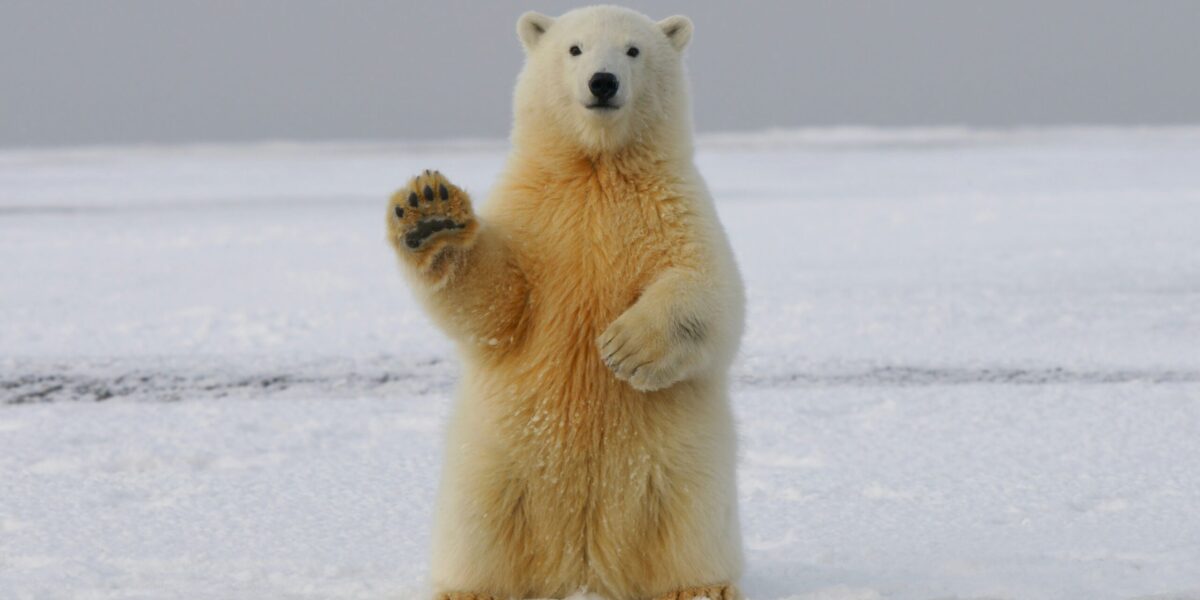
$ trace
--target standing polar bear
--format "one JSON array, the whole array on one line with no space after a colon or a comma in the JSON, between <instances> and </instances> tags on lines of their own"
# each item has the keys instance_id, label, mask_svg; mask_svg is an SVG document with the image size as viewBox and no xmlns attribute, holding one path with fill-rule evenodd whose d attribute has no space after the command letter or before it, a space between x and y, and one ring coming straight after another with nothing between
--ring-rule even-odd
<instances>
[{"instance_id":1,"label":"standing polar bear","mask_svg":"<svg viewBox=\"0 0 1200 600\"><path fill-rule=\"evenodd\" d=\"M531 12L519 18L518 33L528 57L516 87L512 155L482 215L474 214L467 194L436 171L424 171L391 199L388 209L388 237L431 316L458 344L465 367L452 418L434 534L432 581L439 600L507 600L511 598L561 598L582 589L612 600L733 598L742 562L735 490L735 438L726 377L743 328L743 291L730 248L704 183L695 168L682 54L692 35L692 22L679 15L656 23L631 10L609 6L578 9L557 19Z\"/></svg>"}]
</instances>

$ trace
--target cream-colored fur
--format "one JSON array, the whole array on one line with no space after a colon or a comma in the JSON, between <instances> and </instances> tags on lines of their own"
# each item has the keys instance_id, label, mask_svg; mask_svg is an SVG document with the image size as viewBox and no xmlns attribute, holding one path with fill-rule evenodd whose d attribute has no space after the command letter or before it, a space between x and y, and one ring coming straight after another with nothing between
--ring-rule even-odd
<instances>
[{"instance_id":1,"label":"cream-colored fur","mask_svg":"<svg viewBox=\"0 0 1200 600\"><path fill-rule=\"evenodd\" d=\"M631 10L592 6L555 19L529 12L517 24L528 58L516 89L512 156L482 215L476 218L466 193L432 170L413 179L389 204L389 235L419 297L437 323L458 343L465 368L450 426L434 538L432 581L436 593L475 598L561 598L583 588L612 600L701 597L703 590L717 590L730 599L742 565L734 483L735 435L728 400L727 373L743 328L742 286L708 192L694 165L682 54L693 28L684 16L655 22ZM618 110L588 110L587 78L602 69L619 76Z\"/></svg>"}]
</instances>

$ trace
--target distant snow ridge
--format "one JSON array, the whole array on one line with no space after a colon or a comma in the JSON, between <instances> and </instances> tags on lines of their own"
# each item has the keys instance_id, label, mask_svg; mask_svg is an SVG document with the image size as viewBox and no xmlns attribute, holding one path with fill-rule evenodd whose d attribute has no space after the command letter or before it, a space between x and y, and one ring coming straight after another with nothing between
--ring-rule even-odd
<instances>
[{"instance_id":1,"label":"distant snow ridge","mask_svg":"<svg viewBox=\"0 0 1200 600\"><path fill-rule=\"evenodd\" d=\"M814 148L955 145L968 145L1006 143L1061 143L1070 141L1105 140L1145 136L1156 137L1200 137L1200 126L1150 126L1138 128L1116 128L1100 126L1026 127L995 129L956 126L883 128L863 126L809 128L782 128L745 132L717 132L697 134L697 146L703 150L774 150L810 147Z\"/></svg>"}]
</instances>

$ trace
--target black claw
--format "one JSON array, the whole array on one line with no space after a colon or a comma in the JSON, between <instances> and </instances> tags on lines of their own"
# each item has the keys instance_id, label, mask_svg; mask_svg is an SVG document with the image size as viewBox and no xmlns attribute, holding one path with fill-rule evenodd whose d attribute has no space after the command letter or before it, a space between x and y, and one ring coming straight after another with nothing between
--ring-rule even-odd
<instances>
[{"instance_id":1,"label":"black claw","mask_svg":"<svg viewBox=\"0 0 1200 600\"><path fill-rule=\"evenodd\" d=\"M448 190L445 185L441 184L439 186L439 193L440 199L444 201L449 199L449 195Z\"/></svg>"},{"instance_id":2,"label":"black claw","mask_svg":"<svg viewBox=\"0 0 1200 600\"><path fill-rule=\"evenodd\" d=\"M395 216L398 218L403 218L404 216L404 210L403 208L399 206L395 206L394 209Z\"/></svg>"},{"instance_id":3,"label":"black claw","mask_svg":"<svg viewBox=\"0 0 1200 600\"><path fill-rule=\"evenodd\" d=\"M432 189L428 184L424 188L423 193L424 197L427 202L431 202L434 197L434 193Z\"/></svg>"},{"instance_id":4,"label":"black claw","mask_svg":"<svg viewBox=\"0 0 1200 600\"><path fill-rule=\"evenodd\" d=\"M409 197L408 200L409 205L414 208L418 206L418 197L416 193L412 192Z\"/></svg>"},{"instance_id":5,"label":"black claw","mask_svg":"<svg viewBox=\"0 0 1200 600\"><path fill-rule=\"evenodd\" d=\"M427 168L424 172L424 173L426 176L430 176L431 174L430 170L428 169Z\"/></svg>"}]
</instances>

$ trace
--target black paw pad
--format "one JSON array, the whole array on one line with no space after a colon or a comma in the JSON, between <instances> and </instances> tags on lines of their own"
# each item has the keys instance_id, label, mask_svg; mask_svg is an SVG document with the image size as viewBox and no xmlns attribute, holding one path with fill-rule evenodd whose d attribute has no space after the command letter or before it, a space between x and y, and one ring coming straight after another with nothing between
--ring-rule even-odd
<instances>
[{"instance_id":1,"label":"black paw pad","mask_svg":"<svg viewBox=\"0 0 1200 600\"><path fill-rule=\"evenodd\" d=\"M408 202L410 206L414 208L418 206L418 197L416 193L412 191L408 198Z\"/></svg>"},{"instance_id":2,"label":"black paw pad","mask_svg":"<svg viewBox=\"0 0 1200 600\"><path fill-rule=\"evenodd\" d=\"M448 190L445 185L441 184L439 186L439 195L440 199L444 201L449 199L449 194Z\"/></svg>"},{"instance_id":3,"label":"black paw pad","mask_svg":"<svg viewBox=\"0 0 1200 600\"><path fill-rule=\"evenodd\" d=\"M446 230L461 229L466 226L447 218L441 219L429 219L418 222L416 227L407 232L405 236L405 242L408 247L414 249L418 248L426 239L436 233Z\"/></svg>"},{"instance_id":4,"label":"black paw pad","mask_svg":"<svg viewBox=\"0 0 1200 600\"><path fill-rule=\"evenodd\" d=\"M395 206L394 209L395 216L402 219L404 216L404 210L403 208L399 206Z\"/></svg>"},{"instance_id":5,"label":"black paw pad","mask_svg":"<svg viewBox=\"0 0 1200 600\"><path fill-rule=\"evenodd\" d=\"M428 185L426 185L423 190L423 194L426 201L431 202L434 198L434 193L432 188Z\"/></svg>"}]
</instances>

